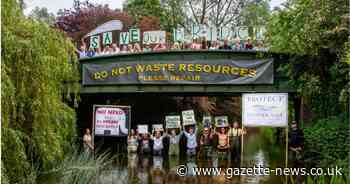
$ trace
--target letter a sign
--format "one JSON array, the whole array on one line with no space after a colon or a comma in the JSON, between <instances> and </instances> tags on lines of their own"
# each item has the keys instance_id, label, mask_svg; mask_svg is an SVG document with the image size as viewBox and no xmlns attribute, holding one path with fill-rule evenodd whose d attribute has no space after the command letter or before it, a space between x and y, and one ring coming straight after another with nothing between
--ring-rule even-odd
<instances>
[{"instance_id":1,"label":"letter a sign","mask_svg":"<svg viewBox=\"0 0 350 184\"><path fill-rule=\"evenodd\" d=\"M112 32L107 32L103 33L103 45L107 45L112 44Z\"/></svg>"}]
</instances>

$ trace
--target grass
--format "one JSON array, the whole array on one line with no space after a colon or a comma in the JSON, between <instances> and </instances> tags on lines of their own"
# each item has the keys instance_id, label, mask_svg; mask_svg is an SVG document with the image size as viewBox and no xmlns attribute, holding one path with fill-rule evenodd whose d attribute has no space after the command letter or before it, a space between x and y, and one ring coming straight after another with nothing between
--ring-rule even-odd
<instances>
[{"instance_id":1,"label":"grass","mask_svg":"<svg viewBox=\"0 0 350 184\"><path fill-rule=\"evenodd\" d=\"M108 152L99 153L94 156L90 154L83 152L78 151L74 151L71 153L66 155L62 162L58 163L57 167L43 174L53 177L53 181L49 183L63 183L85 184L94 183L95 180L97 180L99 173L107 166L112 164L113 159ZM44 181L44 183L48 183L47 181Z\"/></svg>"}]
</instances>

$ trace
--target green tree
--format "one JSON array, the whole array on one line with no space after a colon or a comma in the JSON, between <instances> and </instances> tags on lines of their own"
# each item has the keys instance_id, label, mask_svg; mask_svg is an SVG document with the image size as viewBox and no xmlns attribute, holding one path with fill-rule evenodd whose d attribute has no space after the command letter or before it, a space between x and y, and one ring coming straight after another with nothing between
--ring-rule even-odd
<instances>
[{"instance_id":1,"label":"green tree","mask_svg":"<svg viewBox=\"0 0 350 184\"><path fill-rule=\"evenodd\" d=\"M269 4L270 0L254 0L247 3L241 12L240 17L241 17L240 22L241 25L249 27L250 35L256 35L256 29L251 28L260 26L264 27L267 25L270 15L270 8Z\"/></svg>"},{"instance_id":2,"label":"green tree","mask_svg":"<svg viewBox=\"0 0 350 184\"><path fill-rule=\"evenodd\" d=\"M75 136L75 111L67 105L64 101L68 101L71 93L77 94L78 88L78 80L77 59L74 52L74 47L70 40L66 39L63 33L49 27L46 23L35 21L28 19L23 15L19 5L16 0L6 0L1 3L2 28L1 79L1 96L2 100L1 121L1 128L2 168L2 175L11 183L33 183L35 179L35 170L39 169L44 171L52 167L55 163L63 158L65 152L69 150Z\"/></svg>"},{"instance_id":3,"label":"green tree","mask_svg":"<svg viewBox=\"0 0 350 184\"><path fill-rule=\"evenodd\" d=\"M340 112L344 112L344 101L338 100L341 93L348 82L349 78L349 66L346 62L342 62L343 55L345 54L345 44L348 39L349 34L348 19L349 16L348 11L349 7L347 1L343 0L325 0L321 1L313 0L296 0L287 2L286 7L273 13L267 27L266 41L269 43L270 50L274 52L288 54L290 57L290 63L288 67L282 68L291 78L291 83L297 87L300 93L303 98L303 102L309 104L316 116L321 117L325 117L338 114ZM348 91L345 96L349 96Z\"/></svg>"},{"instance_id":4,"label":"green tree","mask_svg":"<svg viewBox=\"0 0 350 184\"><path fill-rule=\"evenodd\" d=\"M37 7L35 7L31 12L29 15L29 17L33 18L35 20L42 21L50 25L53 25L55 21L55 15L53 13L49 13L46 7L41 8Z\"/></svg>"},{"instance_id":5,"label":"green tree","mask_svg":"<svg viewBox=\"0 0 350 184\"><path fill-rule=\"evenodd\" d=\"M136 22L137 22L141 21L143 17L158 17L160 21L160 25L162 29L164 29L168 31L172 31L172 28L175 28L178 24L182 23L181 10L181 1L170 0L162 2L162 3L158 0L128 0L124 2L123 9L125 11L134 18L135 18Z\"/></svg>"},{"instance_id":6,"label":"green tree","mask_svg":"<svg viewBox=\"0 0 350 184\"><path fill-rule=\"evenodd\" d=\"M124 4L124 11L125 11L130 15L135 18L136 21L139 21L142 17L147 16L154 16L159 17L163 16L165 12L161 5L159 0L126 0Z\"/></svg>"}]
</instances>

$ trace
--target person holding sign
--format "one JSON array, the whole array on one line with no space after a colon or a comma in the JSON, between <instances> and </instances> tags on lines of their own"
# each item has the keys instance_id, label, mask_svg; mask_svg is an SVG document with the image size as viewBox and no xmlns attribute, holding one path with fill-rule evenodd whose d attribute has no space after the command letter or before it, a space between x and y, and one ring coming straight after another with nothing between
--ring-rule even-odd
<instances>
[{"instance_id":1,"label":"person holding sign","mask_svg":"<svg viewBox=\"0 0 350 184\"><path fill-rule=\"evenodd\" d=\"M128 153L133 153L137 152L138 144L138 138L134 130L132 129L131 128L130 134L128 136L128 148L127 146Z\"/></svg>"},{"instance_id":2,"label":"person holding sign","mask_svg":"<svg viewBox=\"0 0 350 184\"><path fill-rule=\"evenodd\" d=\"M246 131L240 128L239 129L239 124L236 120L233 124L233 126L234 127L230 128L228 135L229 134L231 146L230 147L231 155L231 159L235 161L239 160L240 159L241 141L241 135L242 137L245 133L246 135Z\"/></svg>"},{"instance_id":3,"label":"person holding sign","mask_svg":"<svg viewBox=\"0 0 350 184\"><path fill-rule=\"evenodd\" d=\"M149 134L147 133L143 133L139 138L139 147L138 149L140 154L145 155L143 154L148 154L152 152L153 142L151 139Z\"/></svg>"},{"instance_id":4,"label":"person holding sign","mask_svg":"<svg viewBox=\"0 0 350 184\"><path fill-rule=\"evenodd\" d=\"M200 141L201 151L204 156L204 158L208 158L211 157L212 153L212 142L213 136L209 127L207 126L205 126L204 130L203 128L203 133L200 138Z\"/></svg>"},{"instance_id":5,"label":"person holding sign","mask_svg":"<svg viewBox=\"0 0 350 184\"><path fill-rule=\"evenodd\" d=\"M175 129L171 129L169 137L170 142L169 151L169 155L175 156L179 154L179 141L181 134L176 134L176 130Z\"/></svg>"},{"instance_id":6,"label":"person holding sign","mask_svg":"<svg viewBox=\"0 0 350 184\"><path fill-rule=\"evenodd\" d=\"M150 138L148 131L148 125L138 125L138 126L137 130L139 134L138 141L138 153L142 155L151 153L151 150L153 146L152 141Z\"/></svg>"},{"instance_id":7,"label":"person holding sign","mask_svg":"<svg viewBox=\"0 0 350 184\"><path fill-rule=\"evenodd\" d=\"M224 159L228 158L227 157L227 153L229 149L230 141L229 143L228 128L228 123L227 116L218 116L220 117L215 117L216 126L215 137L215 145L218 152L218 154L219 158Z\"/></svg>"},{"instance_id":8,"label":"person holding sign","mask_svg":"<svg viewBox=\"0 0 350 184\"><path fill-rule=\"evenodd\" d=\"M186 152L187 156L192 156L196 155L197 141L197 129L195 129L196 123L194 112L194 110L184 110L186 111L182 111L182 115L183 125L184 127L188 127L186 131L186 128L184 128L183 134L184 134L186 145Z\"/></svg>"},{"instance_id":9,"label":"person holding sign","mask_svg":"<svg viewBox=\"0 0 350 184\"><path fill-rule=\"evenodd\" d=\"M171 116L166 116L166 128L169 134L170 131L170 134L168 135L169 141L169 155L170 155L174 156L179 154L179 143L181 134L177 134L176 132L179 128L181 132L181 121L180 116L176 115L169 115Z\"/></svg>"},{"instance_id":10,"label":"person holding sign","mask_svg":"<svg viewBox=\"0 0 350 184\"><path fill-rule=\"evenodd\" d=\"M163 151L164 147L163 140L165 136L166 135L161 135L161 131L159 130L155 130L154 134L155 136L153 137L152 135L151 139L153 140L153 154L159 156L163 155Z\"/></svg>"},{"instance_id":11,"label":"person holding sign","mask_svg":"<svg viewBox=\"0 0 350 184\"><path fill-rule=\"evenodd\" d=\"M90 129L87 128L85 131L85 133L83 137L84 147L85 152L87 153L91 153L94 149L92 142L92 138L91 136Z\"/></svg>"},{"instance_id":12,"label":"person holding sign","mask_svg":"<svg viewBox=\"0 0 350 184\"><path fill-rule=\"evenodd\" d=\"M197 142L197 138L196 133L197 135L197 130L194 129L196 128L192 126L188 128L188 133L185 129L183 132L183 134L184 134L187 141L186 148L187 148L186 153L187 155L191 157L192 156L196 155Z\"/></svg>"}]
</instances>

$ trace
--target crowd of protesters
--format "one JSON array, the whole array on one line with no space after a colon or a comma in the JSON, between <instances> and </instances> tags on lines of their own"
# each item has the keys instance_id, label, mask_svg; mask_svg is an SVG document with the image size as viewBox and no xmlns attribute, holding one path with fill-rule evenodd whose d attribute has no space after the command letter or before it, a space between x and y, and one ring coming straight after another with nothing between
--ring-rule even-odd
<instances>
[{"instance_id":1,"label":"crowd of protesters","mask_svg":"<svg viewBox=\"0 0 350 184\"><path fill-rule=\"evenodd\" d=\"M231 40L217 41L207 41L203 39L195 39L191 42L176 42L172 44L168 43L150 44L143 44L142 48L139 43L119 45L119 46L115 43L106 45L102 48L88 48L84 42L82 44L78 52L80 58L107 55L121 54L130 53L151 52L156 51L179 50L218 50L216 49L223 50L236 50L234 51L242 50L246 50L265 51L268 49L264 46L263 41L259 40L253 42L251 38L248 37L247 40L243 41L241 39L237 38Z\"/></svg>"}]
</instances>

